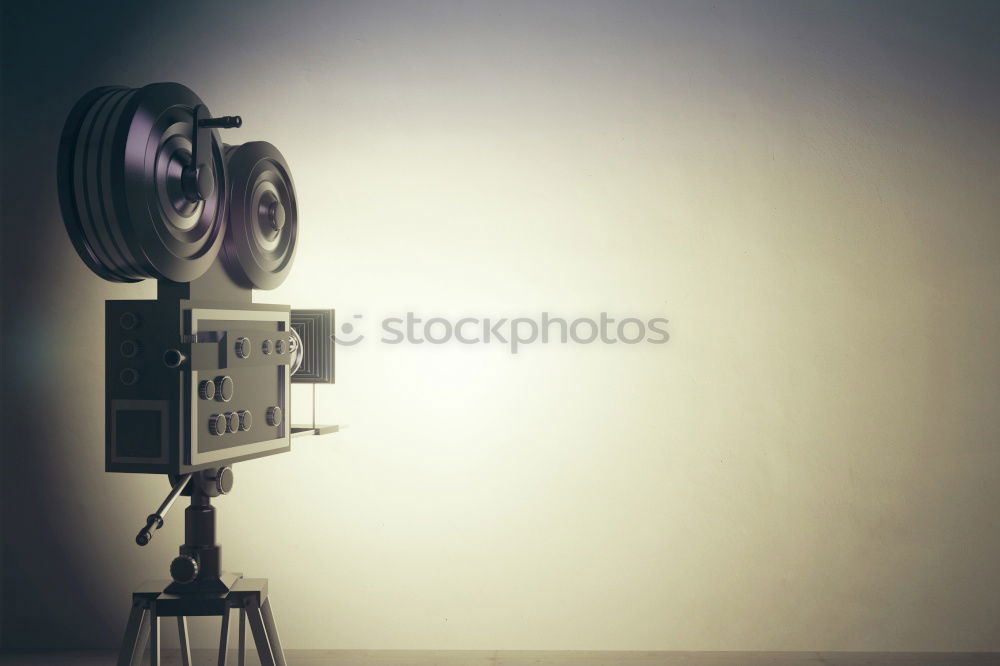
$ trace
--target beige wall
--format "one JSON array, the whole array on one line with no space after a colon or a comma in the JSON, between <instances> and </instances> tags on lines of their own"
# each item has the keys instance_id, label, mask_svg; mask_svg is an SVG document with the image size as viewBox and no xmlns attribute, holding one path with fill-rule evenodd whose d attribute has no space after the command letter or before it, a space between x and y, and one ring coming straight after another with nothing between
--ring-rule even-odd
<instances>
[{"instance_id":1,"label":"beige wall","mask_svg":"<svg viewBox=\"0 0 1000 666\"><path fill-rule=\"evenodd\" d=\"M269 575L286 647L865 650L1000 650L998 380L1000 246L996 80L1000 64L986 19L964 8L806 3L670 4L454 4L441 2L214 10L193 31L138 15L102 65L115 83L179 79L200 93L216 113L243 113L246 125L225 140L268 139L292 164L301 205L302 243L288 283L256 298L359 315L369 341L338 351L338 384L318 391L320 420L350 424L342 434L296 445L292 454L238 466L236 491L220 502L226 561L249 575ZM53 356L72 370L58 394L72 418L52 434L54 448L73 438L77 472L49 471L78 511L86 532L64 537L65 552L92 557L72 571L79 583L114 561L122 574L100 604L95 636L116 636L131 584L163 570L180 537L180 513L144 552L130 543L136 527L166 488L158 479L102 474L100 394L85 394L103 364L59 348ZM378 319L408 311L453 317L555 314L668 317L671 340L667 345L531 345L516 355L491 346L388 346L375 343ZM90 345L99 344L103 299L152 294L150 285L114 288L91 276L53 225L61 314ZM222 29L219 47L181 52ZM85 81L59 101L66 107L86 87L110 81ZM206 623L197 640L214 640Z\"/></svg>"}]
</instances>

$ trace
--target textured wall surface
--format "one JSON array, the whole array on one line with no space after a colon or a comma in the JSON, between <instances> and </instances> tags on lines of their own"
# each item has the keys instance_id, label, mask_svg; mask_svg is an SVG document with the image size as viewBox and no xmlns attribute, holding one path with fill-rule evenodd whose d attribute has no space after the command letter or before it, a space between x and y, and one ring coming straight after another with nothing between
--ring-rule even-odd
<instances>
[{"instance_id":1,"label":"textured wall surface","mask_svg":"<svg viewBox=\"0 0 1000 666\"><path fill-rule=\"evenodd\" d=\"M3 21L3 639L6 645L111 646L121 636L132 586L163 574L182 536L180 512L145 550L131 543L136 530L167 489L163 479L103 473L103 298L151 297L154 284L112 285L89 274L64 235L55 194L55 153L63 119L79 95L95 85L177 80L197 91L215 113L241 113L246 125L223 135L231 143L264 138L281 148L293 169L301 205L302 242L291 278L257 300L335 308L369 338L338 353L338 385L318 390L320 420L350 424L341 435L296 445L292 453L236 466L236 491L219 502L225 560L231 569L269 577L287 648L1000 650L1000 449L997 445L1000 305L999 16L996 3L788 3L199 3L6 6ZM498 345L382 345L377 320L410 310L426 316L661 316L670 319L667 345L529 345L516 355ZM195 627L197 644L210 645L215 627L205 620Z\"/></svg>"}]
</instances>

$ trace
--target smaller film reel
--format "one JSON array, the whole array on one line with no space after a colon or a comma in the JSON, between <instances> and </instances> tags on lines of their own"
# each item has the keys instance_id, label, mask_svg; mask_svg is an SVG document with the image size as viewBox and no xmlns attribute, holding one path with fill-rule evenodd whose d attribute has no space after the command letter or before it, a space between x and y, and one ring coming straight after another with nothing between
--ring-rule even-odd
<instances>
[{"instance_id":1,"label":"smaller film reel","mask_svg":"<svg viewBox=\"0 0 1000 666\"><path fill-rule=\"evenodd\" d=\"M225 154L229 183L228 222L222 255L231 278L244 288L273 289L285 280L293 263L298 233L298 213L293 181L286 161L279 151L270 143L260 141L234 146L225 146Z\"/></svg>"},{"instance_id":2,"label":"smaller film reel","mask_svg":"<svg viewBox=\"0 0 1000 666\"><path fill-rule=\"evenodd\" d=\"M157 83L136 89L103 86L88 93L76 104L65 124L60 144L58 168L59 198L65 224L75 248L87 266L104 279L120 282L134 282L148 277L186 283L204 274L217 257L225 235L227 180L222 145L215 128L240 126L239 117L211 118L198 95L178 83Z\"/></svg>"}]
</instances>

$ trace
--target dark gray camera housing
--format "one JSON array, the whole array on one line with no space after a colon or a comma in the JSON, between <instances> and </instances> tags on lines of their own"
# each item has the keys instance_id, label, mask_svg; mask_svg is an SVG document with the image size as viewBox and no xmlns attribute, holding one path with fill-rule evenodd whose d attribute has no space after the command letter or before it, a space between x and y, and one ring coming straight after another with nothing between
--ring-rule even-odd
<instances>
[{"instance_id":1,"label":"dark gray camera housing","mask_svg":"<svg viewBox=\"0 0 1000 666\"><path fill-rule=\"evenodd\" d=\"M273 289L285 280L293 264L298 237L298 206L290 170L282 154L268 142L223 145L218 130L242 127L240 116L212 117L198 95L178 83L155 83L142 88L102 87L85 94L69 114L60 143L58 173L60 207L69 236L84 263L101 278L114 282L159 281L156 300L106 301L106 470L116 472L187 474L290 450L292 435L330 432L334 427L293 427L290 423L291 383L333 383L333 310L292 311L289 306L253 304L252 289Z\"/></svg>"},{"instance_id":2,"label":"dark gray camera housing","mask_svg":"<svg viewBox=\"0 0 1000 666\"><path fill-rule=\"evenodd\" d=\"M294 339L290 336L290 312L288 306L148 300L116 301L106 301L106 471L183 474L286 451L290 449L289 390L292 381L289 362ZM262 353L265 345L271 348L270 354Z\"/></svg>"},{"instance_id":3,"label":"dark gray camera housing","mask_svg":"<svg viewBox=\"0 0 1000 666\"><path fill-rule=\"evenodd\" d=\"M334 346L331 338L334 310L290 310L287 306L203 301L165 298L161 300L106 300L106 471L182 474L289 451L293 434L310 429L290 426L291 383L333 383ZM291 367L297 357L302 361L294 374Z\"/></svg>"}]
</instances>

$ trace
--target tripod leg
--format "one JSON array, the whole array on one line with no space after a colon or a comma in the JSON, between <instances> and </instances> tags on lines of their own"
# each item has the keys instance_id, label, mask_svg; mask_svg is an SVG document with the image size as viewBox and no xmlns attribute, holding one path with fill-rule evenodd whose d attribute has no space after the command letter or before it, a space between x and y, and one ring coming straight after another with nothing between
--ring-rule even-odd
<instances>
[{"instance_id":1,"label":"tripod leg","mask_svg":"<svg viewBox=\"0 0 1000 666\"><path fill-rule=\"evenodd\" d=\"M141 654L144 647L145 640L140 641L145 624L146 616L146 608L140 602L134 602L129 617L119 653L118 666L132 666L137 655Z\"/></svg>"},{"instance_id":2,"label":"tripod leg","mask_svg":"<svg viewBox=\"0 0 1000 666\"><path fill-rule=\"evenodd\" d=\"M156 612L155 604L150 610L150 666L160 666L160 619Z\"/></svg>"},{"instance_id":3,"label":"tripod leg","mask_svg":"<svg viewBox=\"0 0 1000 666\"><path fill-rule=\"evenodd\" d=\"M238 666L245 666L246 647L245 643L246 635L246 609L241 606L239 614L239 619Z\"/></svg>"},{"instance_id":4,"label":"tripod leg","mask_svg":"<svg viewBox=\"0 0 1000 666\"><path fill-rule=\"evenodd\" d=\"M147 609L145 609L139 631L139 636L136 645L132 662L132 666L141 666L142 658L146 651L149 642L150 634L150 624L151 612Z\"/></svg>"},{"instance_id":5,"label":"tripod leg","mask_svg":"<svg viewBox=\"0 0 1000 666\"><path fill-rule=\"evenodd\" d=\"M229 632L229 621L231 608L227 605L224 610L222 616L221 632L220 637L218 662L218 666L226 666L227 660Z\"/></svg>"},{"instance_id":6,"label":"tripod leg","mask_svg":"<svg viewBox=\"0 0 1000 666\"><path fill-rule=\"evenodd\" d=\"M277 666L273 650L268 638L260 608L258 607L251 607L247 609L248 619L260 661L262 666Z\"/></svg>"},{"instance_id":7,"label":"tripod leg","mask_svg":"<svg viewBox=\"0 0 1000 666\"><path fill-rule=\"evenodd\" d=\"M269 598L266 598L261 608L263 620L274 655L277 666L286 666L284 655L271 607Z\"/></svg>"},{"instance_id":8,"label":"tripod leg","mask_svg":"<svg viewBox=\"0 0 1000 666\"><path fill-rule=\"evenodd\" d=\"M182 666L191 666L191 654L188 631L187 616L177 616L178 631L181 653Z\"/></svg>"}]
</instances>

